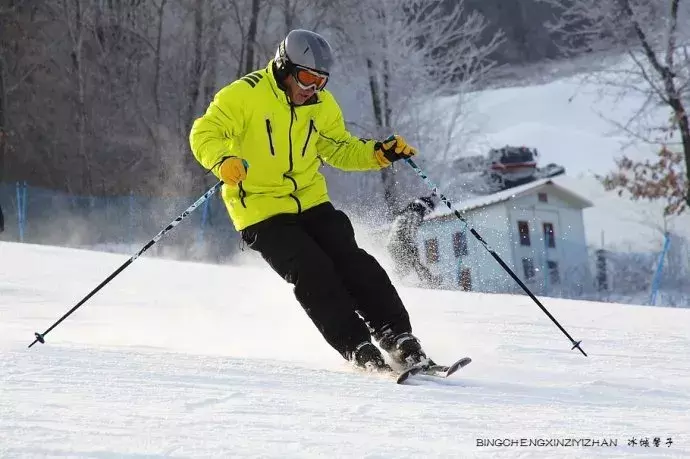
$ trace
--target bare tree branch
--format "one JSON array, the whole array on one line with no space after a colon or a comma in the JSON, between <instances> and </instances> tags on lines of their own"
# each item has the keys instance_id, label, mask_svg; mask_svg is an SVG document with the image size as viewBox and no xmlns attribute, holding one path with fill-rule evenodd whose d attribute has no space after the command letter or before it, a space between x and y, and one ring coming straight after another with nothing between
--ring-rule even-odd
<instances>
[{"instance_id":1,"label":"bare tree branch","mask_svg":"<svg viewBox=\"0 0 690 459\"><path fill-rule=\"evenodd\" d=\"M663 169L668 174L663 180L674 185L660 188L643 181L643 174L632 177L640 182L634 189L636 193L658 199L668 199L670 208L681 212L687 207L677 205L678 194L690 204L690 195L686 188L690 182L690 124L685 107L690 80L690 57L687 44L679 45L686 37L688 12L684 12L684 21L680 27L681 0L664 0L660 2L648 2L641 0L542 0L561 9L563 20L551 24L552 30L562 31L566 43L574 53L586 47L593 50L605 47L626 52L629 62L617 62L613 67L598 72L589 78L601 86L611 88L625 97L635 92L644 94L639 107L625 122L610 120L633 140L654 144L660 148L674 143L673 134L679 135L680 141L675 143L683 149L685 181L677 181L677 169L664 169L669 159L664 155L657 166L646 163L634 163L624 157L618 164L619 174L623 174L629 170L655 170L657 177ZM665 106L671 115L668 120L652 115L661 106ZM620 175L616 175L609 183L615 188L627 186L630 182L620 179ZM578 30L580 40L576 44L569 33ZM685 192L679 192L674 186L679 184L686 187ZM669 193L666 197L660 194L660 190ZM668 6L667 10L661 9L664 4Z\"/></svg>"},{"instance_id":2,"label":"bare tree branch","mask_svg":"<svg viewBox=\"0 0 690 459\"><path fill-rule=\"evenodd\" d=\"M502 41L499 34L491 35L481 46L479 38L485 33L487 23L481 15L466 10L462 1L453 3L444 8L442 3L419 0L366 0L362 1L344 0L335 6L340 23L334 25L333 30L339 40L344 71L358 80L351 80L353 85L368 88L367 94L361 94L358 110L361 114L356 123L367 126L362 134L368 137L383 138L393 133L403 134L425 151L436 152L439 159L458 152L454 141L462 129L457 124L463 112L464 97L446 99L455 103L442 110L429 108L429 102L449 94L466 93L485 77L495 64L488 58ZM402 196L396 196L398 178L393 167L382 172L383 187L389 213L400 207ZM439 126L453 127L444 131Z\"/></svg>"}]
</instances>

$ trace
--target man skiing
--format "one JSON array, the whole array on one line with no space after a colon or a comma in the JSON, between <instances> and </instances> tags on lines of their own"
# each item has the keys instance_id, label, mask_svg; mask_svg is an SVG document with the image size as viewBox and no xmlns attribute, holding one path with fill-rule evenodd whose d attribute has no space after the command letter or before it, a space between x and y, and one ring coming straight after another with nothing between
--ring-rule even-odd
<instances>
[{"instance_id":1,"label":"man skiing","mask_svg":"<svg viewBox=\"0 0 690 459\"><path fill-rule=\"evenodd\" d=\"M292 30L280 44L274 57L267 66L238 79L219 91L203 116L194 122L190 135L191 148L198 161L223 181L222 195L233 224L249 247L258 252L274 271L294 286L295 296L327 342L345 358L359 366L371 370L389 369L380 351L371 341L372 335L402 368L429 361L411 330L408 313L385 271L373 257L358 246L349 217L330 203L325 178L318 170L323 162L340 169L351 171L377 170L417 153L398 134L381 142L353 137L346 129L340 108L331 93L325 89L333 63L332 48L322 36L308 30Z\"/></svg>"},{"instance_id":2,"label":"man skiing","mask_svg":"<svg viewBox=\"0 0 690 459\"><path fill-rule=\"evenodd\" d=\"M418 198L409 204L405 208L394 220L391 227L387 244L387 249L395 265L396 275L402 278L408 275L412 270L416 272L421 282L431 287L439 286L441 282L440 276L432 274L428 268L420 260L417 244L417 234L425 216L432 212L435 206L432 196Z\"/></svg>"}]
</instances>

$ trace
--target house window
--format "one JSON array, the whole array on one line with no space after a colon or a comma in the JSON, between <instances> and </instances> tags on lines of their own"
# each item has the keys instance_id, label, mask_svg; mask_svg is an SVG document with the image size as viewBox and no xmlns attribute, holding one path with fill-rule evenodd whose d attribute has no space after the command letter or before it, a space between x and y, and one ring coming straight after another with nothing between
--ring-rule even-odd
<instances>
[{"instance_id":1,"label":"house window","mask_svg":"<svg viewBox=\"0 0 690 459\"><path fill-rule=\"evenodd\" d=\"M520 245L526 246L530 246L529 226L527 221L518 221L518 229L519 233Z\"/></svg>"},{"instance_id":2,"label":"house window","mask_svg":"<svg viewBox=\"0 0 690 459\"><path fill-rule=\"evenodd\" d=\"M439 262L439 253L438 240L435 238L431 239L425 240L425 248L426 258L427 262L431 264Z\"/></svg>"},{"instance_id":3,"label":"house window","mask_svg":"<svg viewBox=\"0 0 690 459\"><path fill-rule=\"evenodd\" d=\"M545 222L543 225L544 238L546 246L550 248L555 248L555 239L554 228L552 223Z\"/></svg>"},{"instance_id":4,"label":"house window","mask_svg":"<svg viewBox=\"0 0 690 459\"><path fill-rule=\"evenodd\" d=\"M534 263L532 258L522 258L522 262L524 274L524 279L529 280L534 279L535 275Z\"/></svg>"},{"instance_id":5,"label":"house window","mask_svg":"<svg viewBox=\"0 0 690 459\"><path fill-rule=\"evenodd\" d=\"M541 202L547 203L548 201L548 197L547 193L541 192L539 193L538 194L538 201Z\"/></svg>"},{"instance_id":6,"label":"house window","mask_svg":"<svg viewBox=\"0 0 690 459\"><path fill-rule=\"evenodd\" d=\"M462 268L459 273L458 280L458 284L463 291L472 291L472 286L471 273L470 268Z\"/></svg>"},{"instance_id":7,"label":"house window","mask_svg":"<svg viewBox=\"0 0 690 459\"><path fill-rule=\"evenodd\" d=\"M554 261L549 260L547 263L548 272L549 278L549 282L552 284L559 284L560 282L560 277L558 263Z\"/></svg>"},{"instance_id":8,"label":"house window","mask_svg":"<svg viewBox=\"0 0 690 459\"><path fill-rule=\"evenodd\" d=\"M467 255L468 254L467 237L465 232L457 232L453 234L453 246L454 254L456 258Z\"/></svg>"}]
</instances>

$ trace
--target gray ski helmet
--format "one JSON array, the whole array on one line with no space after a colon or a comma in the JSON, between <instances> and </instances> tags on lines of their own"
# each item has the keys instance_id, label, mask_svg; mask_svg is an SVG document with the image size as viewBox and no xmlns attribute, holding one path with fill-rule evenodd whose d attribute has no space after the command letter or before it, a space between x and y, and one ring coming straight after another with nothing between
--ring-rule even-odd
<instances>
[{"instance_id":1,"label":"gray ski helmet","mask_svg":"<svg viewBox=\"0 0 690 459\"><path fill-rule=\"evenodd\" d=\"M332 50L328 42L320 35L314 32L302 29L296 29L289 32L285 39L280 43L275 56L275 62L279 70L284 71L291 71L292 65L302 66L320 73L329 74L333 63L333 55Z\"/></svg>"}]
</instances>

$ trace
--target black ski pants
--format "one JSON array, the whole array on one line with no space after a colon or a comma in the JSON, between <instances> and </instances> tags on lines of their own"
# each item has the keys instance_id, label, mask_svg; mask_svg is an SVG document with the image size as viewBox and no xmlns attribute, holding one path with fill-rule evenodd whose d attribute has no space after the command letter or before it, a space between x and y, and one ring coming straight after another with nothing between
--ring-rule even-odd
<instances>
[{"instance_id":1,"label":"black ski pants","mask_svg":"<svg viewBox=\"0 0 690 459\"><path fill-rule=\"evenodd\" d=\"M352 225L345 213L335 209L331 203L324 203L298 214L280 214L242 230L242 239L254 250L258 251L273 269L288 282L294 285L295 296L328 343L349 361L357 345L370 340L370 334L377 338L388 329L395 335L405 332L412 332L408 314L388 275L375 258L357 245Z\"/></svg>"}]
</instances>

